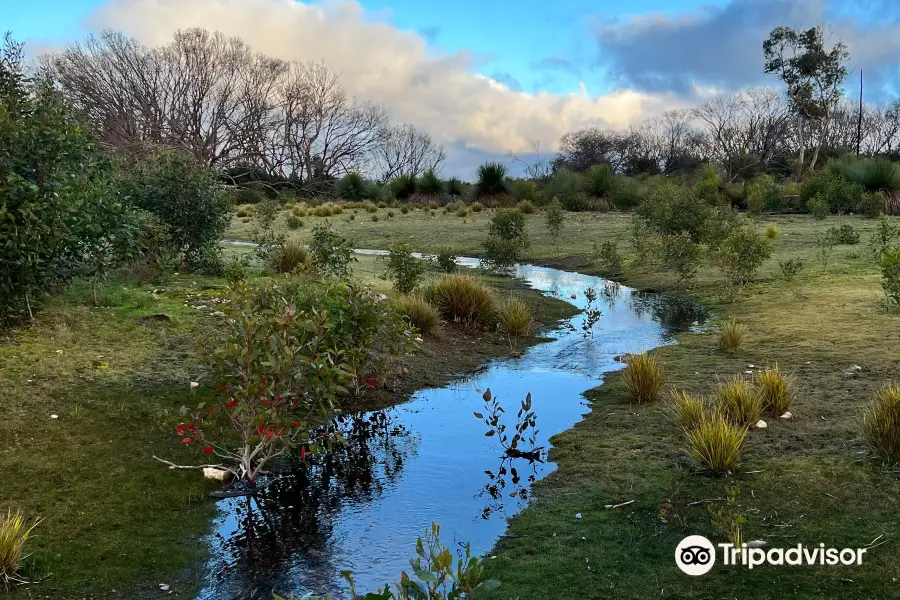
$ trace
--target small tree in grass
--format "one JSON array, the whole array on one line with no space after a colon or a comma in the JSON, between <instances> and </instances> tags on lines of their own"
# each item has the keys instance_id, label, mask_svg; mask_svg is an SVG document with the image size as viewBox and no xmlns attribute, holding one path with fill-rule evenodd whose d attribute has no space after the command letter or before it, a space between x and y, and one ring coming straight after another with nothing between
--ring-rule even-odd
<instances>
[{"instance_id":1,"label":"small tree in grass","mask_svg":"<svg viewBox=\"0 0 900 600\"><path fill-rule=\"evenodd\" d=\"M545 215L547 228L553 241L554 245L558 245L561 239L562 231L565 219L565 213L558 198L554 197L550 204L547 207Z\"/></svg>"},{"instance_id":2,"label":"small tree in grass","mask_svg":"<svg viewBox=\"0 0 900 600\"><path fill-rule=\"evenodd\" d=\"M888 306L895 309L900 307L900 247L895 247L885 252L881 258L882 286L885 292Z\"/></svg>"},{"instance_id":3,"label":"small tree in grass","mask_svg":"<svg viewBox=\"0 0 900 600\"><path fill-rule=\"evenodd\" d=\"M484 264L492 269L499 270L507 269L517 262L523 250L527 248L529 244L527 234L525 230L526 219L524 214L516 210L499 210L489 223L489 238L484 242L485 254Z\"/></svg>"},{"instance_id":4,"label":"small tree in grass","mask_svg":"<svg viewBox=\"0 0 900 600\"><path fill-rule=\"evenodd\" d=\"M390 247L388 261L387 274L394 284L395 289L404 294L409 294L418 284L424 271L424 262L412 256L412 248L407 244L395 244Z\"/></svg>"},{"instance_id":5,"label":"small tree in grass","mask_svg":"<svg viewBox=\"0 0 900 600\"><path fill-rule=\"evenodd\" d=\"M341 278L349 278L349 264L357 260L353 254L353 243L348 239L333 231L329 224L316 226L313 230L309 249L313 263L320 273Z\"/></svg>"},{"instance_id":6,"label":"small tree in grass","mask_svg":"<svg viewBox=\"0 0 900 600\"><path fill-rule=\"evenodd\" d=\"M716 261L726 276L729 285L743 285L749 282L758 268L771 254L771 242L768 238L751 227L743 227L733 231L724 241L716 253Z\"/></svg>"}]
</instances>

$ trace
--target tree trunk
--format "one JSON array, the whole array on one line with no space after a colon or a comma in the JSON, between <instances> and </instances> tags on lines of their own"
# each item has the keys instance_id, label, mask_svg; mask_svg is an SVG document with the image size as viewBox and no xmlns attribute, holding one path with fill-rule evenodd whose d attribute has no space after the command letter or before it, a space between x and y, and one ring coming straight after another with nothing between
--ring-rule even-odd
<instances>
[{"instance_id":1,"label":"tree trunk","mask_svg":"<svg viewBox=\"0 0 900 600\"><path fill-rule=\"evenodd\" d=\"M820 150L828 133L831 118L830 115L830 111L828 111L822 125L819 137L811 161L810 170L814 170L816 166Z\"/></svg>"},{"instance_id":2,"label":"tree trunk","mask_svg":"<svg viewBox=\"0 0 900 600\"><path fill-rule=\"evenodd\" d=\"M798 128L799 148L799 154L797 174L797 179L800 180L803 174L805 163L805 150L804 127L803 117L799 116Z\"/></svg>"}]
</instances>

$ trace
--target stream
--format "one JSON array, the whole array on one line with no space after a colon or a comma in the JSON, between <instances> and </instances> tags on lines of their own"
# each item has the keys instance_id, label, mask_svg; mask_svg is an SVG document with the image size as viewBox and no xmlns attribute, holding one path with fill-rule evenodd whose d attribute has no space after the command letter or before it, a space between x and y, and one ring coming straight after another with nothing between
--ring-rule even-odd
<instances>
[{"instance_id":1,"label":"stream","mask_svg":"<svg viewBox=\"0 0 900 600\"><path fill-rule=\"evenodd\" d=\"M673 343L676 333L701 327L707 315L696 305L658 294L644 294L598 277L537 266L517 265L513 274L541 292L555 296L583 310L587 304L585 289L595 288L601 316L588 337L583 334L584 311L544 334L555 339L529 348L520 357L495 359L474 375L440 388L420 390L404 403L385 410L342 415L335 424L350 442L334 454L301 463L257 497L219 500L213 535L208 536L209 555L199 600L271 599L273 591L280 594L313 592L343 598L348 588L339 573L352 570L358 591L370 591L396 581L415 553L416 540L433 521L441 525L441 542L455 550L470 541L473 555L486 554L506 529L507 518L519 512L527 502L531 484L556 469L554 463L504 459L497 437L486 437L487 426L472 414L484 411L483 391L489 388L506 410L503 420L512 429L520 403L531 392L537 420L537 446L550 447L549 438L575 425L590 409L582 393L602 383L604 374L625 366L613 357ZM478 259L458 259L462 266L477 267Z\"/></svg>"}]
</instances>

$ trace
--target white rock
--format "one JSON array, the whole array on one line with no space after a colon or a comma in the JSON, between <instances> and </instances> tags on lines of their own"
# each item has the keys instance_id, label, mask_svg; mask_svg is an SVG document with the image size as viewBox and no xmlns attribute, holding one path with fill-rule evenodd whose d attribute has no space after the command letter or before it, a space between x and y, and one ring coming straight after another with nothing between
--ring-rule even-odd
<instances>
[{"instance_id":1,"label":"white rock","mask_svg":"<svg viewBox=\"0 0 900 600\"><path fill-rule=\"evenodd\" d=\"M51 414L50 417L52 419L58 419L58 415L56 414Z\"/></svg>"},{"instance_id":2,"label":"white rock","mask_svg":"<svg viewBox=\"0 0 900 600\"><path fill-rule=\"evenodd\" d=\"M747 541L746 546L749 548L761 548L767 545L767 544L768 543L763 540L752 540L748 542Z\"/></svg>"},{"instance_id":3,"label":"white rock","mask_svg":"<svg viewBox=\"0 0 900 600\"><path fill-rule=\"evenodd\" d=\"M745 374L753 374L753 371L752 370L749 370L745 371Z\"/></svg>"},{"instance_id":4,"label":"white rock","mask_svg":"<svg viewBox=\"0 0 900 600\"><path fill-rule=\"evenodd\" d=\"M756 368L754 364L750 364L746 365L751 369Z\"/></svg>"},{"instance_id":5,"label":"white rock","mask_svg":"<svg viewBox=\"0 0 900 600\"><path fill-rule=\"evenodd\" d=\"M582 519L582 514L580 513L576 513L575 518L579 520Z\"/></svg>"},{"instance_id":6,"label":"white rock","mask_svg":"<svg viewBox=\"0 0 900 600\"><path fill-rule=\"evenodd\" d=\"M160 591L167 592L170 590L170 586L167 584L162 583L157 586Z\"/></svg>"},{"instance_id":7,"label":"white rock","mask_svg":"<svg viewBox=\"0 0 900 600\"><path fill-rule=\"evenodd\" d=\"M767 428L768 424L763 420L759 420L756 424L755 427L761 429Z\"/></svg>"},{"instance_id":8,"label":"white rock","mask_svg":"<svg viewBox=\"0 0 900 600\"><path fill-rule=\"evenodd\" d=\"M62 354L63 352L63 350L59 349L61 350L56 350L57 355L58 354Z\"/></svg>"},{"instance_id":9,"label":"white rock","mask_svg":"<svg viewBox=\"0 0 900 600\"><path fill-rule=\"evenodd\" d=\"M226 316L224 312L220 311L216 311L212 313L211 312L211 316L216 317L224 317Z\"/></svg>"},{"instance_id":10,"label":"white rock","mask_svg":"<svg viewBox=\"0 0 900 600\"><path fill-rule=\"evenodd\" d=\"M231 474L227 471L211 467L204 467L203 472L204 478L219 481L227 481Z\"/></svg>"},{"instance_id":11,"label":"white rock","mask_svg":"<svg viewBox=\"0 0 900 600\"><path fill-rule=\"evenodd\" d=\"M782 415L781 416L782 419L791 419L793 415L792 414L789 410L788 412L786 412Z\"/></svg>"},{"instance_id":12,"label":"white rock","mask_svg":"<svg viewBox=\"0 0 900 600\"><path fill-rule=\"evenodd\" d=\"M190 389L196 389L199 385L199 383L195 381L191 381L190 384Z\"/></svg>"}]
</instances>

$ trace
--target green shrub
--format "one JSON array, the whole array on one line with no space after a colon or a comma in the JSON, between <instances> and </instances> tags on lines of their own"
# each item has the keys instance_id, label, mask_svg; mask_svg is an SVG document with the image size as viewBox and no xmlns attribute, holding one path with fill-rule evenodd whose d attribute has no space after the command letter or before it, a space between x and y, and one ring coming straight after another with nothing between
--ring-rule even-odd
<instances>
[{"instance_id":1,"label":"green shrub","mask_svg":"<svg viewBox=\"0 0 900 600\"><path fill-rule=\"evenodd\" d=\"M779 416L788 412L794 397L793 382L791 377L782 374L776 363L775 367L756 372L756 385L763 410L775 416Z\"/></svg>"},{"instance_id":2,"label":"green shrub","mask_svg":"<svg viewBox=\"0 0 900 600\"><path fill-rule=\"evenodd\" d=\"M447 180L445 185L446 191L449 195L456 197L461 196L463 192L462 182L456 177L452 177Z\"/></svg>"},{"instance_id":3,"label":"green shrub","mask_svg":"<svg viewBox=\"0 0 900 600\"><path fill-rule=\"evenodd\" d=\"M341 198L352 201L356 201L373 198L374 197L372 184L365 179L362 175L357 172L349 172L335 184L335 193Z\"/></svg>"},{"instance_id":4,"label":"green shrub","mask_svg":"<svg viewBox=\"0 0 900 600\"><path fill-rule=\"evenodd\" d=\"M517 206L518 210L524 214L529 215L534 213L535 211L534 205L529 200L525 200L520 202Z\"/></svg>"},{"instance_id":5,"label":"green shrub","mask_svg":"<svg viewBox=\"0 0 900 600\"><path fill-rule=\"evenodd\" d=\"M444 185L433 170L426 170L418 181L417 189L419 193L426 195L438 195L444 193Z\"/></svg>"},{"instance_id":6,"label":"green shrub","mask_svg":"<svg viewBox=\"0 0 900 600\"><path fill-rule=\"evenodd\" d=\"M25 548L33 530L38 525L39 521L29 523L24 514L19 510L7 509L6 516L0 515L0 586L7 591L14 586L26 582L19 576L22 560L27 557Z\"/></svg>"},{"instance_id":7,"label":"green shrub","mask_svg":"<svg viewBox=\"0 0 900 600\"><path fill-rule=\"evenodd\" d=\"M620 256L616 241L606 240L599 246L594 242L594 251L597 256L598 263L604 274L614 277L621 275L623 271L621 254Z\"/></svg>"},{"instance_id":8,"label":"green shrub","mask_svg":"<svg viewBox=\"0 0 900 600\"><path fill-rule=\"evenodd\" d=\"M894 385L885 385L876 394L872 402L863 415L863 436L874 455L892 464L900 463L900 386Z\"/></svg>"},{"instance_id":9,"label":"green shrub","mask_svg":"<svg viewBox=\"0 0 900 600\"><path fill-rule=\"evenodd\" d=\"M822 264L823 268L827 268L828 263L835 244L834 238L827 232L822 232L817 235L816 240L816 254Z\"/></svg>"},{"instance_id":10,"label":"green shrub","mask_svg":"<svg viewBox=\"0 0 900 600\"><path fill-rule=\"evenodd\" d=\"M368 203L365 205L365 209L368 213L373 214L377 212L378 208L375 204L371 203Z\"/></svg>"},{"instance_id":11,"label":"green shrub","mask_svg":"<svg viewBox=\"0 0 900 600\"><path fill-rule=\"evenodd\" d=\"M410 175L400 175L392 180L390 183L389 188L394 197L398 200L403 201L409 200L416 192L418 183L415 177ZM384 208L384 206L379 206L379 208Z\"/></svg>"},{"instance_id":12,"label":"green shrub","mask_svg":"<svg viewBox=\"0 0 900 600\"><path fill-rule=\"evenodd\" d=\"M574 211L581 211L587 209L587 200L582 193L582 180L579 174L565 169L561 169L554 174L549 183L549 190L552 196L558 199L565 210Z\"/></svg>"},{"instance_id":13,"label":"green shrub","mask_svg":"<svg viewBox=\"0 0 900 600\"><path fill-rule=\"evenodd\" d=\"M458 208L455 213L457 217L463 218L468 216L469 213L467 208L465 206Z\"/></svg>"},{"instance_id":14,"label":"green shrub","mask_svg":"<svg viewBox=\"0 0 900 600\"><path fill-rule=\"evenodd\" d=\"M740 426L748 427L756 423L761 416L762 406L761 398L752 384L740 377L735 377L729 381L719 384L714 395L716 409L730 421Z\"/></svg>"},{"instance_id":15,"label":"green shrub","mask_svg":"<svg viewBox=\"0 0 900 600\"><path fill-rule=\"evenodd\" d=\"M293 273L305 270L309 262L309 257L307 249L298 243L293 241L287 241L271 253L269 266L277 273Z\"/></svg>"},{"instance_id":16,"label":"green shrub","mask_svg":"<svg viewBox=\"0 0 900 600\"><path fill-rule=\"evenodd\" d=\"M554 244L558 245L560 241L563 227L565 220L565 213L558 199L555 196L546 208L545 219L547 228Z\"/></svg>"},{"instance_id":17,"label":"green shrub","mask_svg":"<svg viewBox=\"0 0 900 600\"><path fill-rule=\"evenodd\" d=\"M708 245L711 250L717 250L734 232L747 226L745 220L741 218L737 211L730 207L722 206L710 208L709 217L702 233L702 238Z\"/></svg>"},{"instance_id":18,"label":"green shrub","mask_svg":"<svg viewBox=\"0 0 900 600\"><path fill-rule=\"evenodd\" d=\"M292 214L286 218L286 223L289 229L294 230L301 228L303 225L303 221L298 217Z\"/></svg>"},{"instance_id":19,"label":"green shrub","mask_svg":"<svg viewBox=\"0 0 900 600\"><path fill-rule=\"evenodd\" d=\"M692 285L699 264L700 254L700 246L694 242L688 233L683 232L676 235L661 236L661 250L664 266L678 275L680 282L685 289Z\"/></svg>"},{"instance_id":20,"label":"green shrub","mask_svg":"<svg viewBox=\"0 0 900 600\"><path fill-rule=\"evenodd\" d=\"M827 214L828 212L843 214L856 211L861 200L864 188L846 177L839 169L833 168L836 163L832 162L828 167L815 172L806 179L801 186L800 193L800 199L806 206L808 211L818 218L823 212Z\"/></svg>"},{"instance_id":21,"label":"green shrub","mask_svg":"<svg viewBox=\"0 0 900 600\"><path fill-rule=\"evenodd\" d=\"M766 228L765 234L768 239L773 240L779 236L780 231L776 224L769 224Z\"/></svg>"},{"instance_id":22,"label":"green shrub","mask_svg":"<svg viewBox=\"0 0 900 600\"><path fill-rule=\"evenodd\" d=\"M379 218L377 214L372 214L370 218L371 221L374 222L378 222L379 220Z\"/></svg>"},{"instance_id":23,"label":"green shrub","mask_svg":"<svg viewBox=\"0 0 900 600\"><path fill-rule=\"evenodd\" d=\"M733 471L738 464L742 447L747 435L747 429L733 424L720 415L714 415L709 417L702 419L699 425L687 432L688 453L699 466L715 474L723 475Z\"/></svg>"},{"instance_id":24,"label":"green shrub","mask_svg":"<svg viewBox=\"0 0 900 600\"><path fill-rule=\"evenodd\" d=\"M709 204L691 188L667 181L662 181L649 186L647 197L637 208L635 212L637 216L645 221L651 232L666 236L677 236L683 233L688 235L693 242L698 243L703 240L708 228L708 223L716 213L713 207Z\"/></svg>"},{"instance_id":25,"label":"green shrub","mask_svg":"<svg viewBox=\"0 0 900 600\"><path fill-rule=\"evenodd\" d=\"M250 217L252 214L250 210L247 206L240 206L235 212L235 216L239 218L243 218Z\"/></svg>"},{"instance_id":26,"label":"green shrub","mask_svg":"<svg viewBox=\"0 0 900 600\"><path fill-rule=\"evenodd\" d=\"M528 304L517 298L508 298L499 303L496 312L496 317L500 330L508 335L516 338L529 335L530 334L533 322L532 311Z\"/></svg>"},{"instance_id":27,"label":"green shrub","mask_svg":"<svg viewBox=\"0 0 900 600\"><path fill-rule=\"evenodd\" d=\"M489 205L502 206L510 202L512 198L506 181L507 173L506 167L500 163L492 162L488 162L478 167L474 191L474 199L487 202Z\"/></svg>"},{"instance_id":28,"label":"green shrub","mask_svg":"<svg viewBox=\"0 0 900 600\"><path fill-rule=\"evenodd\" d=\"M424 334L430 333L438 323L439 315L436 308L431 305L420 295L403 295L397 301L397 309L404 318L420 332Z\"/></svg>"},{"instance_id":29,"label":"green shrub","mask_svg":"<svg viewBox=\"0 0 900 600\"><path fill-rule=\"evenodd\" d=\"M353 243L348 239L333 231L329 224L317 226L313 228L311 240L309 246L309 252L312 263L319 272L328 275L344 278L349 277L349 264L357 261L353 253Z\"/></svg>"},{"instance_id":30,"label":"green shrub","mask_svg":"<svg viewBox=\"0 0 900 600\"><path fill-rule=\"evenodd\" d=\"M541 189L535 181L529 180L518 179L511 182L511 193L515 199L521 202L527 202L533 205L535 204L539 205L542 204L543 197Z\"/></svg>"},{"instance_id":31,"label":"green shrub","mask_svg":"<svg viewBox=\"0 0 900 600\"><path fill-rule=\"evenodd\" d=\"M229 286L233 289L246 282L248 277L248 271L249 261L247 255L233 255L227 260L223 270L223 274L229 282Z\"/></svg>"},{"instance_id":32,"label":"green shrub","mask_svg":"<svg viewBox=\"0 0 900 600\"><path fill-rule=\"evenodd\" d=\"M412 248L407 244L391 244L389 251L387 271L387 275L394 284L394 288L403 294L410 294L418 284L424 271L424 262L412 256Z\"/></svg>"},{"instance_id":33,"label":"green shrub","mask_svg":"<svg viewBox=\"0 0 900 600\"><path fill-rule=\"evenodd\" d=\"M523 250L528 247L528 238L525 230L526 222L524 214L516 210L498 210L489 224L488 229L489 236L483 244L485 250L483 263L489 268L499 270L508 268L517 262Z\"/></svg>"},{"instance_id":34,"label":"green shrub","mask_svg":"<svg viewBox=\"0 0 900 600\"><path fill-rule=\"evenodd\" d=\"M807 210L816 220L822 220L826 218L829 213L830 209L828 202L824 196L819 193L807 202Z\"/></svg>"},{"instance_id":35,"label":"green shrub","mask_svg":"<svg viewBox=\"0 0 900 600\"><path fill-rule=\"evenodd\" d=\"M623 372L623 377L630 402L644 404L655 401L664 384L665 379L662 366L655 356L645 353L629 355L627 365Z\"/></svg>"},{"instance_id":36,"label":"green shrub","mask_svg":"<svg viewBox=\"0 0 900 600\"><path fill-rule=\"evenodd\" d=\"M496 303L492 291L485 285L470 275L445 275L427 285L424 290L424 296L431 304L435 306L444 318L451 321L469 324L474 323L482 325L488 325L494 322L495 317Z\"/></svg>"},{"instance_id":37,"label":"green shrub","mask_svg":"<svg viewBox=\"0 0 900 600\"><path fill-rule=\"evenodd\" d=\"M232 194L232 203L235 204L254 205L264 201L268 198L265 193L254 187L241 187L234 190Z\"/></svg>"},{"instance_id":38,"label":"green shrub","mask_svg":"<svg viewBox=\"0 0 900 600\"><path fill-rule=\"evenodd\" d=\"M830 227L827 234L834 240L835 244L842 245L855 245L859 243L860 239L860 234L849 224L843 224L839 227Z\"/></svg>"},{"instance_id":39,"label":"green shrub","mask_svg":"<svg viewBox=\"0 0 900 600\"><path fill-rule=\"evenodd\" d=\"M887 217L882 216L878 218L877 226L870 239L870 248L874 257L878 260L894 246L897 239L900 238L900 226L893 226Z\"/></svg>"},{"instance_id":40,"label":"green shrub","mask_svg":"<svg viewBox=\"0 0 900 600\"><path fill-rule=\"evenodd\" d=\"M631 177L617 176L613 188L608 196L613 208L623 211L628 211L632 210L638 206L643 198L641 185Z\"/></svg>"},{"instance_id":41,"label":"green shrub","mask_svg":"<svg viewBox=\"0 0 900 600\"><path fill-rule=\"evenodd\" d=\"M395 214L392 210L388 210L386 213L387 218L392 218L396 215Z\"/></svg>"},{"instance_id":42,"label":"green shrub","mask_svg":"<svg viewBox=\"0 0 900 600\"><path fill-rule=\"evenodd\" d=\"M870 218L876 218L885 211L886 199L886 194L880 190L875 192L864 192L861 197L859 203L858 212L863 215Z\"/></svg>"},{"instance_id":43,"label":"green shrub","mask_svg":"<svg viewBox=\"0 0 900 600\"><path fill-rule=\"evenodd\" d=\"M803 269L804 265L802 259L797 258L793 258L786 261L778 262L784 279L787 283L793 281L797 274Z\"/></svg>"},{"instance_id":44,"label":"green shrub","mask_svg":"<svg viewBox=\"0 0 900 600\"><path fill-rule=\"evenodd\" d=\"M732 318L724 323L719 330L718 340L720 349L728 353L734 354L742 350L748 331L748 327L744 324Z\"/></svg>"},{"instance_id":45,"label":"green shrub","mask_svg":"<svg viewBox=\"0 0 900 600\"><path fill-rule=\"evenodd\" d=\"M888 306L895 308L900 307L900 247L896 247L889 250L882 255L881 262L882 286L885 292Z\"/></svg>"},{"instance_id":46,"label":"green shrub","mask_svg":"<svg viewBox=\"0 0 900 600\"><path fill-rule=\"evenodd\" d=\"M588 198L599 202L598 206L608 209L612 207L612 203L610 197L616 185L616 179L611 167L607 164L594 165L584 173L582 177L582 193Z\"/></svg>"},{"instance_id":47,"label":"green shrub","mask_svg":"<svg viewBox=\"0 0 900 600\"><path fill-rule=\"evenodd\" d=\"M452 248L448 247L439 248L435 256L435 260L439 268L446 273L452 273L456 271L457 265L456 261L457 257Z\"/></svg>"},{"instance_id":48,"label":"green shrub","mask_svg":"<svg viewBox=\"0 0 900 600\"><path fill-rule=\"evenodd\" d=\"M484 210L484 206L480 203L478 202L474 202L470 207L473 213L479 213L483 211Z\"/></svg>"},{"instance_id":49,"label":"green shrub","mask_svg":"<svg viewBox=\"0 0 900 600\"><path fill-rule=\"evenodd\" d=\"M717 263L724 272L730 283L741 285L748 283L756 271L771 255L771 241L751 227L742 227L732 232L724 241L717 251L716 258Z\"/></svg>"},{"instance_id":50,"label":"green shrub","mask_svg":"<svg viewBox=\"0 0 900 600\"><path fill-rule=\"evenodd\" d=\"M696 428L706 416L706 400L701 396L694 395L683 391L673 391L670 394L669 406L667 412L671 421L681 429L686 432L690 431Z\"/></svg>"},{"instance_id":51,"label":"green shrub","mask_svg":"<svg viewBox=\"0 0 900 600\"><path fill-rule=\"evenodd\" d=\"M406 214L409 212L409 208L407 205L403 205L400 209L401 214Z\"/></svg>"}]
</instances>

